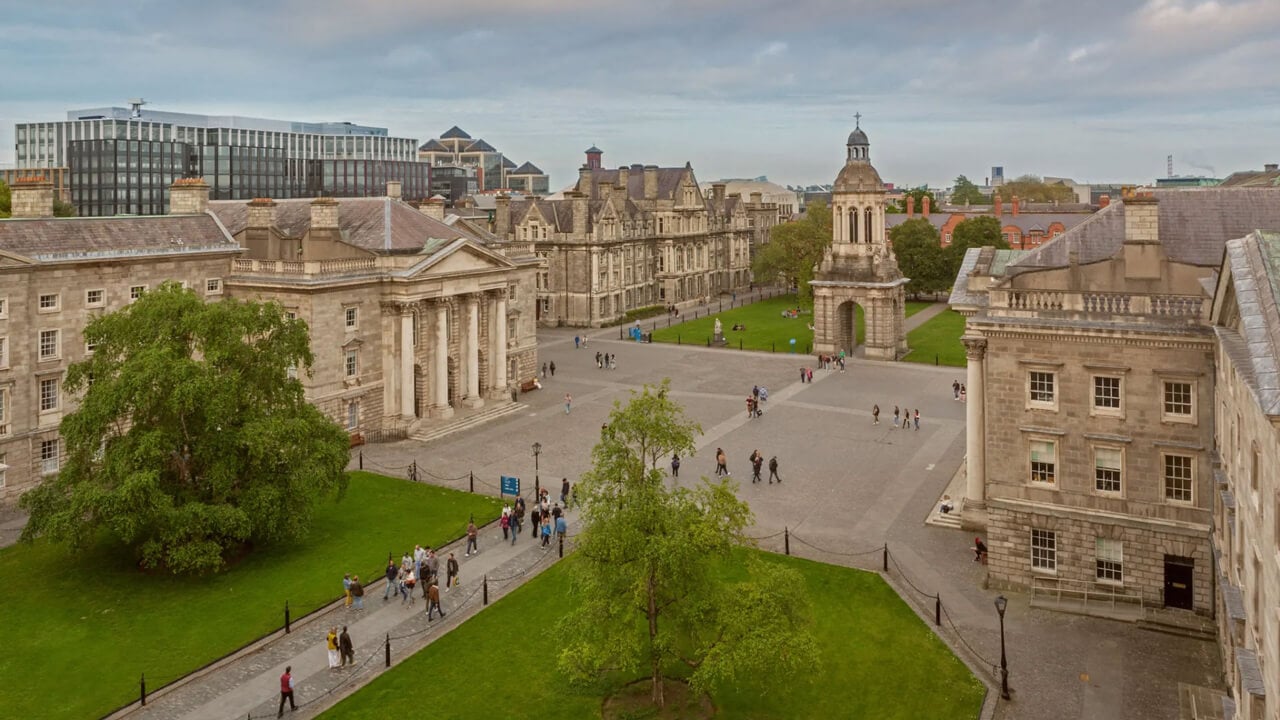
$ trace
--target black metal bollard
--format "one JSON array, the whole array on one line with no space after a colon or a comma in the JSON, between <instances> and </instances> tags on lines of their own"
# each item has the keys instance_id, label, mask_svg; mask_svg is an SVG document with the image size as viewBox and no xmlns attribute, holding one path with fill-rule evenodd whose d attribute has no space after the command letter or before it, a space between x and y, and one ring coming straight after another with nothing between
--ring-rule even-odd
<instances>
[{"instance_id":1,"label":"black metal bollard","mask_svg":"<svg viewBox=\"0 0 1280 720\"><path fill-rule=\"evenodd\" d=\"M559 558L563 558L564 554L564 536L559 534L558 548Z\"/></svg>"},{"instance_id":2,"label":"black metal bollard","mask_svg":"<svg viewBox=\"0 0 1280 720\"><path fill-rule=\"evenodd\" d=\"M682 344L681 340L681 336L678 332L677 337L677 344L680 345Z\"/></svg>"},{"instance_id":3,"label":"black metal bollard","mask_svg":"<svg viewBox=\"0 0 1280 720\"><path fill-rule=\"evenodd\" d=\"M284 611L285 629L286 634L289 634L291 631L291 627L290 610L288 601L286 600Z\"/></svg>"},{"instance_id":4,"label":"black metal bollard","mask_svg":"<svg viewBox=\"0 0 1280 720\"><path fill-rule=\"evenodd\" d=\"M883 571L887 573L888 571L888 553L887 542L883 548L883 559L882 561Z\"/></svg>"},{"instance_id":5,"label":"black metal bollard","mask_svg":"<svg viewBox=\"0 0 1280 720\"><path fill-rule=\"evenodd\" d=\"M487 606L489 602L489 596L487 580L487 574L483 577L482 584L482 593L483 605Z\"/></svg>"},{"instance_id":6,"label":"black metal bollard","mask_svg":"<svg viewBox=\"0 0 1280 720\"><path fill-rule=\"evenodd\" d=\"M359 461L358 468L363 471L363 453L362 449L359 453Z\"/></svg>"},{"instance_id":7,"label":"black metal bollard","mask_svg":"<svg viewBox=\"0 0 1280 720\"><path fill-rule=\"evenodd\" d=\"M707 337L706 342L707 347L710 347L711 345L711 339Z\"/></svg>"},{"instance_id":8,"label":"black metal bollard","mask_svg":"<svg viewBox=\"0 0 1280 720\"><path fill-rule=\"evenodd\" d=\"M937 366L940 364L939 359L940 359L938 354L935 354L935 366Z\"/></svg>"},{"instance_id":9,"label":"black metal bollard","mask_svg":"<svg viewBox=\"0 0 1280 720\"><path fill-rule=\"evenodd\" d=\"M941 607L940 594L935 595L935 625L941 627Z\"/></svg>"},{"instance_id":10,"label":"black metal bollard","mask_svg":"<svg viewBox=\"0 0 1280 720\"><path fill-rule=\"evenodd\" d=\"M772 342L771 345L771 352L777 353L776 352L776 342Z\"/></svg>"},{"instance_id":11,"label":"black metal bollard","mask_svg":"<svg viewBox=\"0 0 1280 720\"><path fill-rule=\"evenodd\" d=\"M790 555L789 528L784 527L784 551L786 555Z\"/></svg>"},{"instance_id":12,"label":"black metal bollard","mask_svg":"<svg viewBox=\"0 0 1280 720\"><path fill-rule=\"evenodd\" d=\"M146 706L146 702L147 696L145 678L145 672L140 677L140 703L142 706Z\"/></svg>"},{"instance_id":13,"label":"black metal bollard","mask_svg":"<svg viewBox=\"0 0 1280 720\"><path fill-rule=\"evenodd\" d=\"M619 326L619 340L623 340L624 338L624 332L622 326Z\"/></svg>"},{"instance_id":14,"label":"black metal bollard","mask_svg":"<svg viewBox=\"0 0 1280 720\"><path fill-rule=\"evenodd\" d=\"M390 642L389 631L386 635L385 644L385 667L389 668L391 665L391 655Z\"/></svg>"},{"instance_id":15,"label":"black metal bollard","mask_svg":"<svg viewBox=\"0 0 1280 720\"><path fill-rule=\"evenodd\" d=\"M469 492L474 493L474 473L472 470L469 474Z\"/></svg>"},{"instance_id":16,"label":"black metal bollard","mask_svg":"<svg viewBox=\"0 0 1280 720\"><path fill-rule=\"evenodd\" d=\"M743 348L743 342L740 338L739 347L739 349L742 350Z\"/></svg>"}]
</instances>

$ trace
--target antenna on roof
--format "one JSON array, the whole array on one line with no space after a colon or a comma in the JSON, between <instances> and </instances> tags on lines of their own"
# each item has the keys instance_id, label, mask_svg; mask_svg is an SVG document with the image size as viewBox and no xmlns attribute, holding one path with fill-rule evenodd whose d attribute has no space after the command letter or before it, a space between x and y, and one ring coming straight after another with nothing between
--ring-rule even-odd
<instances>
[{"instance_id":1,"label":"antenna on roof","mask_svg":"<svg viewBox=\"0 0 1280 720\"><path fill-rule=\"evenodd\" d=\"M1167 156L1167 177L1172 178L1174 177L1173 164L1173 155L1171 154Z\"/></svg>"},{"instance_id":2,"label":"antenna on roof","mask_svg":"<svg viewBox=\"0 0 1280 720\"><path fill-rule=\"evenodd\" d=\"M136 98L128 101L128 102L131 107L130 118L133 119L137 119L141 117L141 107L147 103L143 98Z\"/></svg>"}]
</instances>

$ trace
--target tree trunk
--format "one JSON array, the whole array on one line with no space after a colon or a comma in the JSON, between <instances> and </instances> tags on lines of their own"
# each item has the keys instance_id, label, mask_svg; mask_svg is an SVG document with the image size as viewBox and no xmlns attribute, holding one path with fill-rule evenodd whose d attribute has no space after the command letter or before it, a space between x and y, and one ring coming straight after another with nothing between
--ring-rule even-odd
<instances>
[{"instance_id":1,"label":"tree trunk","mask_svg":"<svg viewBox=\"0 0 1280 720\"><path fill-rule=\"evenodd\" d=\"M655 573L651 568L648 580L648 606L647 611L649 627L651 663L652 701L660 708L665 707L665 698L661 672L661 658L655 647L658 630L658 610L656 601L655 580Z\"/></svg>"}]
</instances>

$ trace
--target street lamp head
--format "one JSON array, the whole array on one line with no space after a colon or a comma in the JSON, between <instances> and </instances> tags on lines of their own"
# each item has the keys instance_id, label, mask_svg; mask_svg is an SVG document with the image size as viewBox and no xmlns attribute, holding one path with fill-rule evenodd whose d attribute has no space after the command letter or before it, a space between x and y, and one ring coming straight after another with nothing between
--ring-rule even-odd
<instances>
[{"instance_id":1,"label":"street lamp head","mask_svg":"<svg viewBox=\"0 0 1280 720\"><path fill-rule=\"evenodd\" d=\"M540 454L542 447L541 443L535 442L532 446L532 451L535 456Z\"/></svg>"},{"instance_id":2,"label":"street lamp head","mask_svg":"<svg viewBox=\"0 0 1280 720\"><path fill-rule=\"evenodd\" d=\"M1007 607L1007 597L1000 595L995 598L994 603L1000 617L1003 618Z\"/></svg>"}]
</instances>

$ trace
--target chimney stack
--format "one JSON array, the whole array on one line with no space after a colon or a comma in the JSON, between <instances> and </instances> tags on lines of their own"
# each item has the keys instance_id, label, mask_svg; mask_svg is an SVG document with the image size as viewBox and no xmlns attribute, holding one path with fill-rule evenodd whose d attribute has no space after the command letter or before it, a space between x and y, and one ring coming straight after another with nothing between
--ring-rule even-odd
<instances>
[{"instance_id":1,"label":"chimney stack","mask_svg":"<svg viewBox=\"0 0 1280 720\"><path fill-rule=\"evenodd\" d=\"M644 198L647 200L656 200L658 196L658 166L654 165L647 165L643 167L644 179Z\"/></svg>"},{"instance_id":2,"label":"chimney stack","mask_svg":"<svg viewBox=\"0 0 1280 720\"><path fill-rule=\"evenodd\" d=\"M580 192L571 192L566 194L571 200L571 206L573 215L572 220L572 233L575 239L581 239L587 234L587 225L589 210L589 201L586 195Z\"/></svg>"},{"instance_id":3,"label":"chimney stack","mask_svg":"<svg viewBox=\"0 0 1280 720\"><path fill-rule=\"evenodd\" d=\"M432 197L419 204L419 211L423 214L437 220L443 221L445 203L440 197Z\"/></svg>"},{"instance_id":4,"label":"chimney stack","mask_svg":"<svg viewBox=\"0 0 1280 720\"><path fill-rule=\"evenodd\" d=\"M313 200L310 204L310 230L331 230L335 231L339 229L339 203L333 197L320 197Z\"/></svg>"},{"instance_id":5,"label":"chimney stack","mask_svg":"<svg viewBox=\"0 0 1280 720\"><path fill-rule=\"evenodd\" d=\"M399 180L388 180L386 186L386 196L394 200L402 200L402 182Z\"/></svg>"},{"instance_id":6,"label":"chimney stack","mask_svg":"<svg viewBox=\"0 0 1280 720\"><path fill-rule=\"evenodd\" d=\"M922 216L924 219L928 219L930 215L930 198L927 194L922 197Z\"/></svg>"},{"instance_id":7,"label":"chimney stack","mask_svg":"<svg viewBox=\"0 0 1280 720\"><path fill-rule=\"evenodd\" d=\"M1011 203L1011 209L1013 218L1019 216L1019 199L1016 194L1012 196Z\"/></svg>"},{"instance_id":8,"label":"chimney stack","mask_svg":"<svg viewBox=\"0 0 1280 720\"><path fill-rule=\"evenodd\" d=\"M914 218L915 203L914 196L908 194L905 199L906 214L908 219Z\"/></svg>"},{"instance_id":9,"label":"chimney stack","mask_svg":"<svg viewBox=\"0 0 1280 720\"><path fill-rule=\"evenodd\" d=\"M586 158L587 160L586 167L592 169L602 169L602 151L594 146L593 146L586 151Z\"/></svg>"},{"instance_id":10,"label":"chimney stack","mask_svg":"<svg viewBox=\"0 0 1280 720\"><path fill-rule=\"evenodd\" d=\"M1002 199L999 193L993 195L993 215L998 218L1002 217L1003 211Z\"/></svg>"},{"instance_id":11,"label":"chimney stack","mask_svg":"<svg viewBox=\"0 0 1280 720\"><path fill-rule=\"evenodd\" d=\"M617 184L623 188L623 194L622 196L625 200L629 195L629 179L630 169L626 166L621 166L618 170Z\"/></svg>"},{"instance_id":12,"label":"chimney stack","mask_svg":"<svg viewBox=\"0 0 1280 720\"><path fill-rule=\"evenodd\" d=\"M495 199L495 226L494 233L501 239L505 240L507 235L510 231L511 212L510 211L510 196L505 193L499 193Z\"/></svg>"},{"instance_id":13,"label":"chimney stack","mask_svg":"<svg viewBox=\"0 0 1280 720\"><path fill-rule=\"evenodd\" d=\"M271 198L255 198L247 204L246 226L240 243L246 250L246 257L261 259L291 259L293 255L285 255L286 249L282 244L279 236L273 234L271 230L275 223L275 210L276 204ZM288 243L289 251L296 249L297 243ZM177 198L176 194L170 197Z\"/></svg>"},{"instance_id":14,"label":"chimney stack","mask_svg":"<svg viewBox=\"0 0 1280 720\"><path fill-rule=\"evenodd\" d=\"M1264 172L1275 172L1280 170L1280 164L1274 163L1264 164Z\"/></svg>"},{"instance_id":15,"label":"chimney stack","mask_svg":"<svg viewBox=\"0 0 1280 720\"><path fill-rule=\"evenodd\" d=\"M202 178L182 178L174 181L170 188L170 194L169 215L187 215L202 214L207 211L210 191L209 187Z\"/></svg>"},{"instance_id":16,"label":"chimney stack","mask_svg":"<svg viewBox=\"0 0 1280 720\"><path fill-rule=\"evenodd\" d=\"M579 170L579 178L576 190L590 196L592 191L593 168L589 165L582 165Z\"/></svg>"},{"instance_id":17,"label":"chimney stack","mask_svg":"<svg viewBox=\"0 0 1280 720\"><path fill-rule=\"evenodd\" d=\"M1148 192L1141 194L1134 193L1124 198L1123 205L1125 216L1125 231L1123 249L1126 279L1159 279L1161 275L1161 255L1159 247L1158 216L1158 205L1156 197Z\"/></svg>"},{"instance_id":18,"label":"chimney stack","mask_svg":"<svg viewBox=\"0 0 1280 720\"><path fill-rule=\"evenodd\" d=\"M44 218L53 217L54 190L52 183L42 176L17 177L11 187L11 218Z\"/></svg>"},{"instance_id":19,"label":"chimney stack","mask_svg":"<svg viewBox=\"0 0 1280 720\"><path fill-rule=\"evenodd\" d=\"M254 198L247 205L247 216L246 227L254 229L269 229L275 225L275 213L276 203L271 198Z\"/></svg>"},{"instance_id":20,"label":"chimney stack","mask_svg":"<svg viewBox=\"0 0 1280 720\"><path fill-rule=\"evenodd\" d=\"M724 183L714 183L712 186L713 199L717 205L723 205L725 200L726 184Z\"/></svg>"},{"instance_id":21,"label":"chimney stack","mask_svg":"<svg viewBox=\"0 0 1280 720\"><path fill-rule=\"evenodd\" d=\"M1098 205L1100 210L1101 209L1108 207L1110 203L1110 198L1109 194L1104 194L1099 196Z\"/></svg>"},{"instance_id":22,"label":"chimney stack","mask_svg":"<svg viewBox=\"0 0 1280 720\"><path fill-rule=\"evenodd\" d=\"M751 205L758 208L763 205L763 199L762 192L751 192L750 195L750 201Z\"/></svg>"}]
</instances>

